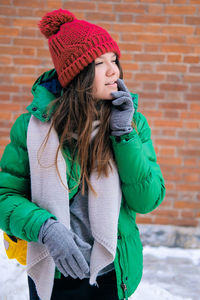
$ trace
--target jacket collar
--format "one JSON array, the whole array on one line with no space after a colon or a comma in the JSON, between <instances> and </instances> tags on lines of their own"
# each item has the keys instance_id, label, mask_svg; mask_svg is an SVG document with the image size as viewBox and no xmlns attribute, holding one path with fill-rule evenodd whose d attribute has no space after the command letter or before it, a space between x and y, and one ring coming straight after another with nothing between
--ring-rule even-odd
<instances>
[{"instance_id":1,"label":"jacket collar","mask_svg":"<svg viewBox=\"0 0 200 300\"><path fill-rule=\"evenodd\" d=\"M54 100L61 95L62 89L62 88L58 80L57 74L55 69L52 69L44 73L37 79L32 88L32 93L34 97L32 103L26 109L30 112L37 118L43 122L45 122L49 121L53 112L55 108L56 107L53 107L49 108L49 104Z\"/></svg>"}]
</instances>

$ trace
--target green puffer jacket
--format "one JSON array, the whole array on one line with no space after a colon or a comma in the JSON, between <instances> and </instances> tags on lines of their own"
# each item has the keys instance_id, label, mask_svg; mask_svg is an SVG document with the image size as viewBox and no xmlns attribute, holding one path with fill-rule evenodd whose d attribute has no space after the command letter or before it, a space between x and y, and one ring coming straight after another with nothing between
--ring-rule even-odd
<instances>
[{"instance_id":1,"label":"green puffer jacket","mask_svg":"<svg viewBox=\"0 0 200 300\"><path fill-rule=\"evenodd\" d=\"M118 229L118 240L116 256L114 263L116 272L119 299L127 298L135 291L141 279L142 273L142 245L140 240L138 228L135 222L136 217L136 213L145 214L155 209L163 200L165 193L164 181L159 166L156 161L156 157L151 138L151 132L145 117L141 113L137 112L138 101L137 96L132 94L135 109L134 118L138 133L135 129L130 133L119 138L111 136L112 144L121 182L122 194L123 195L119 218ZM60 95L61 90L55 69L53 69L40 76L33 86L32 91L34 98L32 104L28 106L28 113L21 115L16 121L11 130L11 142L7 146L1 159L0 188L0 228L9 234L28 241L33 241L37 242L39 230L42 224L50 217L57 218L44 209L31 202L30 179L29 161L28 157L26 141L28 124L32 114L43 122L47 122L51 117L53 110L47 114L47 106L54 99ZM76 179L72 180L67 177L69 188L73 190L70 195L70 200L78 189L72 189L76 184ZM71 169L71 163L65 154L67 169ZM71 178L76 178L76 164Z\"/></svg>"}]
</instances>

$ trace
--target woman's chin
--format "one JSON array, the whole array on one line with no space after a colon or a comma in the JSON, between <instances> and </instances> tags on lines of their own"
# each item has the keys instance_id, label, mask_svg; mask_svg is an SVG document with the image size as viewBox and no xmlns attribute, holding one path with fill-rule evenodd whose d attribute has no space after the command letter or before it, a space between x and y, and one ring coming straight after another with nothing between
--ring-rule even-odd
<instances>
[{"instance_id":1,"label":"woman's chin","mask_svg":"<svg viewBox=\"0 0 200 300\"><path fill-rule=\"evenodd\" d=\"M114 97L110 94L112 93L109 93L105 95L102 99L107 100L114 100Z\"/></svg>"}]
</instances>

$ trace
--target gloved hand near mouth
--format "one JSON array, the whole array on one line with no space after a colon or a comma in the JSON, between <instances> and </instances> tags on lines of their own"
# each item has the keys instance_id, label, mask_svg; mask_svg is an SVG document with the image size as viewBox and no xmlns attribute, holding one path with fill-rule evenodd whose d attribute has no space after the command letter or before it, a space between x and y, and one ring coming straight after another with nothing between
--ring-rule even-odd
<instances>
[{"instance_id":1,"label":"gloved hand near mouth","mask_svg":"<svg viewBox=\"0 0 200 300\"><path fill-rule=\"evenodd\" d=\"M121 136L121 135L130 133L133 129L131 125L132 120L134 112L134 110L133 101L128 89L121 78L117 80L118 87L118 91L116 92L112 92L111 95L115 98L112 102L112 107L110 120L110 124L111 134L114 136Z\"/></svg>"}]
</instances>

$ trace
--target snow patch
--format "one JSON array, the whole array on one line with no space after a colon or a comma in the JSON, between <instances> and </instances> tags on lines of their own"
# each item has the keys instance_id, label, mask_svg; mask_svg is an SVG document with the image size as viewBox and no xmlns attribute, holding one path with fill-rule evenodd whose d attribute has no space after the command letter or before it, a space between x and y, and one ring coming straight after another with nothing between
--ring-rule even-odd
<instances>
[{"instance_id":1,"label":"snow patch","mask_svg":"<svg viewBox=\"0 0 200 300\"><path fill-rule=\"evenodd\" d=\"M172 295L172 294L160 287L154 284L149 284L148 282L144 282L142 281L136 291L129 299L130 300L172 300L192 300L192 298L184 298L177 296Z\"/></svg>"},{"instance_id":2,"label":"snow patch","mask_svg":"<svg viewBox=\"0 0 200 300\"><path fill-rule=\"evenodd\" d=\"M200 249L189 249L175 248L159 247L155 247L145 246L143 252L144 255L148 255L146 254L152 255L161 259L164 259L168 257L179 258L184 258L189 259L196 265L200 264Z\"/></svg>"}]
</instances>

